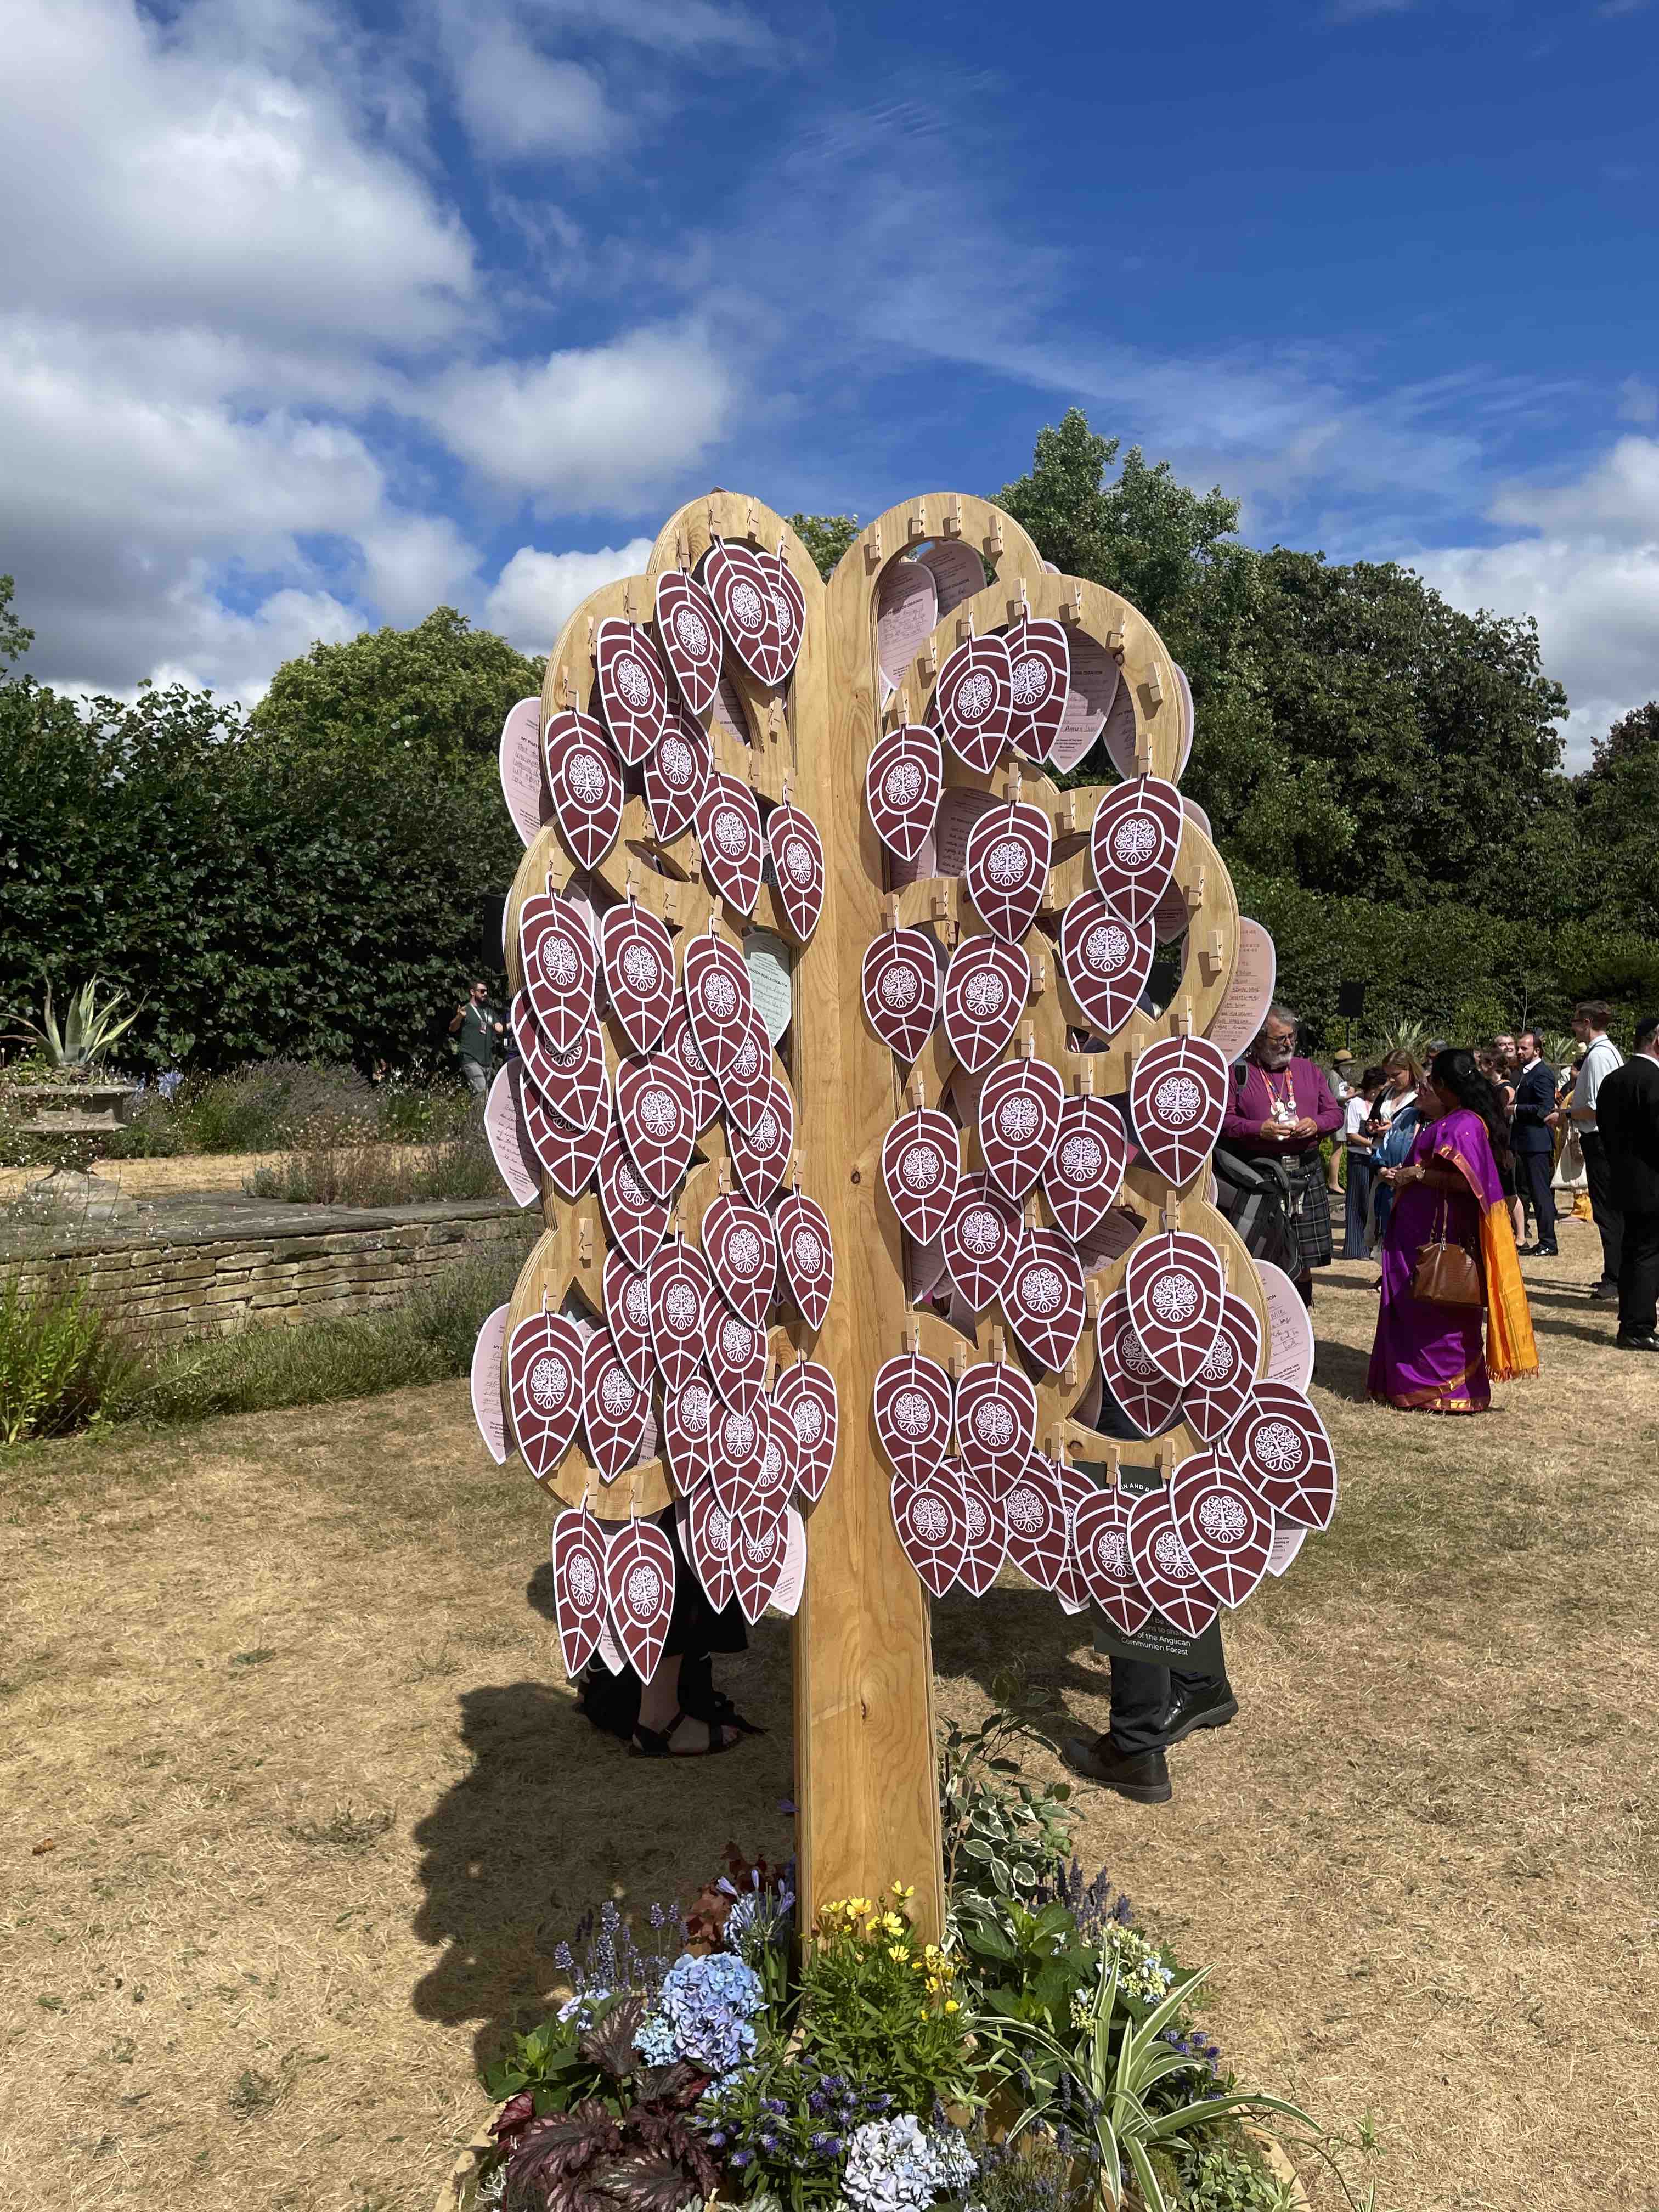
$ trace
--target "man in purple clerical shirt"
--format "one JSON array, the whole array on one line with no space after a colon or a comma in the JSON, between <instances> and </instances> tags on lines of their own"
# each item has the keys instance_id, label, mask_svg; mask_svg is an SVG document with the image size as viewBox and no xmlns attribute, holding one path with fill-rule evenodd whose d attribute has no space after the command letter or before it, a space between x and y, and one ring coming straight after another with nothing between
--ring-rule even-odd
<instances>
[{"instance_id":1,"label":"man in purple clerical shirt","mask_svg":"<svg viewBox=\"0 0 1659 2212\"><path fill-rule=\"evenodd\" d=\"M1229 1109L1223 1120L1220 1146L1249 1159L1272 1159L1283 1165L1291 1185L1291 1206L1300 1267L1291 1271L1306 1303L1311 1304L1310 1267L1329 1264L1334 1253L1328 1200L1320 1159L1321 1139L1340 1130L1344 1115L1319 1066L1295 1052L1298 1018L1287 1007L1273 1005L1245 1060L1234 1072Z\"/></svg>"}]
</instances>

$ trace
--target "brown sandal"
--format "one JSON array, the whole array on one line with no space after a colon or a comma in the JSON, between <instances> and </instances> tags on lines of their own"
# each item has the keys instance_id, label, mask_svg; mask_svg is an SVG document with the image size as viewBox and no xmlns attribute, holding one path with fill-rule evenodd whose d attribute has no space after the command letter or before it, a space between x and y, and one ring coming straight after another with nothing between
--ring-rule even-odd
<instances>
[{"instance_id":1,"label":"brown sandal","mask_svg":"<svg viewBox=\"0 0 1659 2212\"><path fill-rule=\"evenodd\" d=\"M672 1740L683 1724L696 1717L680 1709L665 1730L656 1731L637 1723L634 1730L632 1747L635 1755L654 1759L689 1759L720 1754L734 1747L740 1740L738 1733L728 1734L719 1719L699 1723L708 1729L708 1742L697 1749L675 1750Z\"/></svg>"}]
</instances>

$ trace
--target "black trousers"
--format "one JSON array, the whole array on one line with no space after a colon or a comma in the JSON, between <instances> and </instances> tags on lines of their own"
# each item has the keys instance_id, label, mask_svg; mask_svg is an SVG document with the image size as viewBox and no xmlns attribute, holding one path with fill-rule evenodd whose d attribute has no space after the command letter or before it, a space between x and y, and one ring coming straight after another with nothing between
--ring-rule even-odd
<instances>
[{"instance_id":1,"label":"black trousers","mask_svg":"<svg viewBox=\"0 0 1659 2212\"><path fill-rule=\"evenodd\" d=\"M1553 1191L1553 1152L1548 1148L1537 1152L1516 1152L1513 1157L1516 1191L1534 1215L1537 1243L1553 1247L1557 1243L1557 1211Z\"/></svg>"},{"instance_id":2,"label":"black trousers","mask_svg":"<svg viewBox=\"0 0 1659 2212\"><path fill-rule=\"evenodd\" d=\"M1620 1276L1623 1216L1616 1202L1612 1167L1599 1132L1587 1132L1581 1137L1593 1217L1601 1237L1603 1251L1602 1281L1617 1284Z\"/></svg>"},{"instance_id":3,"label":"black trousers","mask_svg":"<svg viewBox=\"0 0 1659 2212\"><path fill-rule=\"evenodd\" d=\"M1217 1699L1226 1691L1226 1675L1196 1675L1115 1655L1110 1657L1110 1694L1109 1733L1115 1749L1127 1755L1161 1747L1164 1717L1174 1691L1188 1689L1213 1692Z\"/></svg>"},{"instance_id":4,"label":"black trousers","mask_svg":"<svg viewBox=\"0 0 1659 2212\"><path fill-rule=\"evenodd\" d=\"M1659 1211L1628 1212L1622 1216L1623 1239L1620 1276L1619 1332L1621 1336L1652 1334L1659 1328Z\"/></svg>"}]
</instances>

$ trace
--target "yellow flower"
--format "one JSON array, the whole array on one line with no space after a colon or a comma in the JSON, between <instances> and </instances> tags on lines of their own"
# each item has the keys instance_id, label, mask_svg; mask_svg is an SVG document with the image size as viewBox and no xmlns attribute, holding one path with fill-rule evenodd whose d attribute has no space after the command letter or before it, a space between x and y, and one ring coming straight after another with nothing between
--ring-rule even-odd
<instances>
[{"instance_id":1,"label":"yellow flower","mask_svg":"<svg viewBox=\"0 0 1659 2212\"><path fill-rule=\"evenodd\" d=\"M902 1963L908 1955L902 1946L894 1945L889 1947L887 1955L894 1961Z\"/></svg>"},{"instance_id":2,"label":"yellow flower","mask_svg":"<svg viewBox=\"0 0 1659 2212\"><path fill-rule=\"evenodd\" d=\"M905 1931L906 1923L900 1916L890 1911L883 1915L882 1924L888 1934L900 1936Z\"/></svg>"},{"instance_id":3,"label":"yellow flower","mask_svg":"<svg viewBox=\"0 0 1659 2212\"><path fill-rule=\"evenodd\" d=\"M896 1880L892 1886L892 1893L902 1899L907 1900L914 1895L914 1886L907 1886Z\"/></svg>"},{"instance_id":4,"label":"yellow flower","mask_svg":"<svg viewBox=\"0 0 1659 2212\"><path fill-rule=\"evenodd\" d=\"M959 2006L957 2001L951 1999L946 2001L943 2008L946 2014L954 2014L959 2010Z\"/></svg>"}]
</instances>

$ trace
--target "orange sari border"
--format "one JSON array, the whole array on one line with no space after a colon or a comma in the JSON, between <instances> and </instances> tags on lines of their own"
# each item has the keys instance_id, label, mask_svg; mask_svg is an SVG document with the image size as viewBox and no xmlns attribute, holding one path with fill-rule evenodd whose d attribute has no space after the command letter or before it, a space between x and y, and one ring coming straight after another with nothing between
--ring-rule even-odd
<instances>
[{"instance_id":1,"label":"orange sari border","mask_svg":"<svg viewBox=\"0 0 1659 2212\"><path fill-rule=\"evenodd\" d=\"M1486 1298L1486 1364L1492 1380L1504 1382L1537 1376L1539 1358L1506 1200L1488 1201L1484 1180L1474 1164L1449 1142L1435 1146L1434 1157L1455 1167L1463 1176L1480 1207L1480 1258Z\"/></svg>"}]
</instances>

